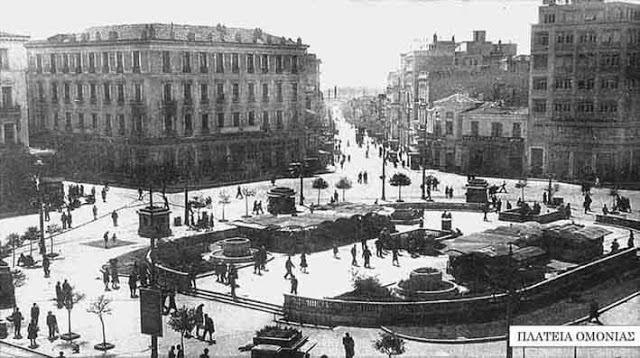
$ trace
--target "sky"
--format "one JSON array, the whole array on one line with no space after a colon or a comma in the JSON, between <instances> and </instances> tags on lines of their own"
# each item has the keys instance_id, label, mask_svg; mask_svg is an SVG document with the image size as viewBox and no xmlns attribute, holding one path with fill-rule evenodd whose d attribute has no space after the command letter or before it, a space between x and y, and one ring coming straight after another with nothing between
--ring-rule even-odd
<instances>
[{"instance_id":1,"label":"sky","mask_svg":"<svg viewBox=\"0 0 640 358\"><path fill-rule=\"evenodd\" d=\"M60 33L80 32L87 27L99 25L154 22L201 25L214 25L220 23L230 27L262 28L265 32L294 39L300 37L322 61L321 74L322 87L344 86L385 87L387 73L399 67L399 54L409 49L414 40L430 38L436 32L441 39L450 39L452 35L459 41L471 40L473 30L487 30L487 40L518 43L518 53L529 53L531 24L537 22L537 10L543 0L181 0L177 1L155 0L112 0L98 1L76 0L13 0L8 4L3 4L0 31L30 35L34 39L41 39Z\"/></svg>"}]
</instances>

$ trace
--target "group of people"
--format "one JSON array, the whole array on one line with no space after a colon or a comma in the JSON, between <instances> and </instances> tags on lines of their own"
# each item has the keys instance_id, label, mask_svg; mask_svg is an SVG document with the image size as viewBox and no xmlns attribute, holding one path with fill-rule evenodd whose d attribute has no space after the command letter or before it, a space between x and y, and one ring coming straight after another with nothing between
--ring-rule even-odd
<instances>
[{"instance_id":1,"label":"group of people","mask_svg":"<svg viewBox=\"0 0 640 358\"><path fill-rule=\"evenodd\" d=\"M34 302L30 311L30 319L27 328L27 337L30 341L30 348L38 348L36 340L38 336L39 328L40 307ZM14 339L22 339L21 330L24 318L18 307L15 307L13 312L10 318L14 326ZM59 331L56 316L50 311L49 311L46 318L46 323L49 329L48 338L52 341L58 337L56 335Z\"/></svg>"},{"instance_id":2,"label":"group of people","mask_svg":"<svg viewBox=\"0 0 640 358\"><path fill-rule=\"evenodd\" d=\"M70 284L66 278L62 284L58 281L55 287L56 294L56 298L57 306L59 309L69 305L73 304L73 288Z\"/></svg>"},{"instance_id":3,"label":"group of people","mask_svg":"<svg viewBox=\"0 0 640 358\"><path fill-rule=\"evenodd\" d=\"M358 173L358 178L357 180L358 184L368 184L368 173L365 171Z\"/></svg>"},{"instance_id":4,"label":"group of people","mask_svg":"<svg viewBox=\"0 0 640 358\"><path fill-rule=\"evenodd\" d=\"M239 286L237 285L238 273L238 268L232 263L226 264L222 262L217 262L214 268L214 272L217 278L216 282L222 283L230 286L231 292L232 297L236 297L235 289Z\"/></svg>"},{"instance_id":5,"label":"group of people","mask_svg":"<svg viewBox=\"0 0 640 358\"><path fill-rule=\"evenodd\" d=\"M263 205L262 206L262 201L254 200L253 205L252 213L255 215L259 215L264 214Z\"/></svg>"},{"instance_id":6,"label":"group of people","mask_svg":"<svg viewBox=\"0 0 640 358\"><path fill-rule=\"evenodd\" d=\"M449 199L452 199L454 195L454 190L453 186L449 187L450 186L446 186L445 189L445 197Z\"/></svg>"},{"instance_id":7,"label":"group of people","mask_svg":"<svg viewBox=\"0 0 640 358\"><path fill-rule=\"evenodd\" d=\"M262 275L261 271L266 269L267 256L267 252L265 247L264 245L259 248L259 249L254 251L253 255L254 267L254 274Z\"/></svg>"}]
</instances>

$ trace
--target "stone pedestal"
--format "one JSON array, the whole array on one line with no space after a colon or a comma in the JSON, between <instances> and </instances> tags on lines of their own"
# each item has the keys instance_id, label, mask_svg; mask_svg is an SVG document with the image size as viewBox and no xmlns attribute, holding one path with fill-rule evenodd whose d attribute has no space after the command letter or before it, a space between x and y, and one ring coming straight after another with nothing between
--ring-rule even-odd
<instances>
[{"instance_id":1,"label":"stone pedestal","mask_svg":"<svg viewBox=\"0 0 640 358\"><path fill-rule=\"evenodd\" d=\"M488 202L488 194L487 196L488 183L483 179L471 179L466 186L467 191L466 192L466 202L471 203L481 203L483 204Z\"/></svg>"},{"instance_id":2,"label":"stone pedestal","mask_svg":"<svg viewBox=\"0 0 640 358\"><path fill-rule=\"evenodd\" d=\"M138 209L139 221L139 225L138 234L143 237L152 238L157 238L166 237L171 235L170 224L170 215L171 211L167 208L154 206L152 207L145 207L139 210Z\"/></svg>"},{"instance_id":3,"label":"stone pedestal","mask_svg":"<svg viewBox=\"0 0 640 358\"><path fill-rule=\"evenodd\" d=\"M296 192L292 189L285 187L277 187L271 189L267 192L268 200L268 205L267 209L270 213L275 215L280 214L292 214L296 212L295 201L295 196Z\"/></svg>"}]
</instances>

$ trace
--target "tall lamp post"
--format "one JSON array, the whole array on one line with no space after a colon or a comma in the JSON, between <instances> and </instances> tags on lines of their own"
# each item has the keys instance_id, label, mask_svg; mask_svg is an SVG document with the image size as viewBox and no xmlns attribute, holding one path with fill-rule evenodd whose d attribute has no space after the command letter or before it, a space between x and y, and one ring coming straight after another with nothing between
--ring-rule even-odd
<instances>
[{"instance_id":1,"label":"tall lamp post","mask_svg":"<svg viewBox=\"0 0 640 358\"><path fill-rule=\"evenodd\" d=\"M513 252L512 247L513 243L508 243L509 249L508 259L507 276L507 293L506 316L506 323L507 327L506 336L506 358L512 358L513 354L512 348L510 344L510 329L512 318L512 303L514 295L513 282L514 277L513 276L514 272L513 261Z\"/></svg>"}]
</instances>

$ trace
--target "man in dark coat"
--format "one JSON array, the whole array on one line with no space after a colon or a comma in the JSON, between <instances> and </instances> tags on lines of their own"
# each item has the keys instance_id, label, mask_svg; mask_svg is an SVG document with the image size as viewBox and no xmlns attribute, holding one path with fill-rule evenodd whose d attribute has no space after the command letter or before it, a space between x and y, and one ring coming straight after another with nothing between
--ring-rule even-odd
<instances>
[{"instance_id":1,"label":"man in dark coat","mask_svg":"<svg viewBox=\"0 0 640 358\"><path fill-rule=\"evenodd\" d=\"M354 357L355 353L355 344L353 339L350 335L349 333L345 333L345 335L342 340L343 345L345 350L345 356L346 358L350 358Z\"/></svg>"},{"instance_id":2,"label":"man in dark coat","mask_svg":"<svg viewBox=\"0 0 640 358\"><path fill-rule=\"evenodd\" d=\"M351 264L353 266L358 266L357 259L356 260L357 250L356 245L354 244L351 250L352 261Z\"/></svg>"},{"instance_id":3,"label":"man in dark coat","mask_svg":"<svg viewBox=\"0 0 640 358\"><path fill-rule=\"evenodd\" d=\"M43 255L43 257L42 261L44 274L45 278L48 278L50 275L50 260L47 255Z\"/></svg>"},{"instance_id":4,"label":"man in dark coat","mask_svg":"<svg viewBox=\"0 0 640 358\"><path fill-rule=\"evenodd\" d=\"M46 318L46 322L48 329L49 333L48 337L52 342L56 337L56 333L58 330L58 325L56 316L50 311L49 311Z\"/></svg>"},{"instance_id":5,"label":"man in dark coat","mask_svg":"<svg viewBox=\"0 0 640 358\"><path fill-rule=\"evenodd\" d=\"M371 268L370 265L370 258L372 255L368 247L365 247L362 254L364 261L364 267L367 268Z\"/></svg>"},{"instance_id":6,"label":"man in dark coat","mask_svg":"<svg viewBox=\"0 0 640 358\"><path fill-rule=\"evenodd\" d=\"M21 326L23 318L22 314L17 306L11 316L12 318L12 322L14 326L14 339L20 339L22 338L21 333Z\"/></svg>"},{"instance_id":7,"label":"man in dark coat","mask_svg":"<svg viewBox=\"0 0 640 358\"><path fill-rule=\"evenodd\" d=\"M35 322L36 326L38 325L40 310L40 309L36 303L33 303L33 305L30 312L31 320L33 322Z\"/></svg>"},{"instance_id":8,"label":"man in dark coat","mask_svg":"<svg viewBox=\"0 0 640 358\"><path fill-rule=\"evenodd\" d=\"M209 339L211 342L215 342L214 336L213 335L215 331L214 323L211 317L206 314L204 316L204 331L202 337L203 340L207 339L205 338L208 332L209 334Z\"/></svg>"},{"instance_id":9,"label":"man in dark coat","mask_svg":"<svg viewBox=\"0 0 640 358\"><path fill-rule=\"evenodd\" d=\"M58 307L58 308L62 308L62 306L64 299L63 291L61 285L60 281L58 281L55 287L56 295L56 299Z\"/></svg>"},{"instance_id":10,"label":"man in dark coat","mask_svg":"<svg viewBox=\"0 0 640 358\"><path fill-rule=\"evenodd\" d=\"M137 297L136 293L137 285L137 273L136 275L135 271L132 271L129 276L128 281L129 286L130 290L130 296L131 298L135 298Z\"/></svg>"},{"instance_id":11,"label":"man in dark coat","mask_svg":"<svg viewBox=\"0 0 640 358\"><path fill-rule=\"evenodd\" d=\"M285 263L286 274L284 276L285 279L290 276L293 276L292 271L293 268L295 267L291 260L291 256L290 255Z\"/></svg>"},{"instance_id":12,"label":"man in dark coat","mask_svg":"<svg viewBox=\"0 0 640 358\"><path fill-rule=\"evenodd\" d=\"M298 284L298 279L292 273L291 278L291 287L290 294L296 295L298 294L297 290Z\"/></svg>"}]
</instances>

